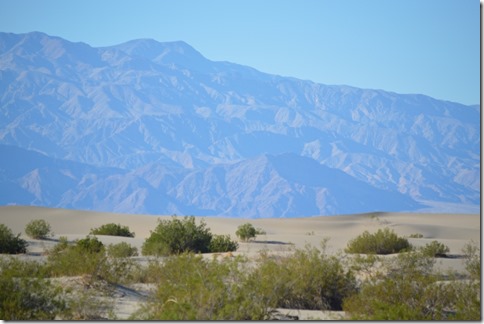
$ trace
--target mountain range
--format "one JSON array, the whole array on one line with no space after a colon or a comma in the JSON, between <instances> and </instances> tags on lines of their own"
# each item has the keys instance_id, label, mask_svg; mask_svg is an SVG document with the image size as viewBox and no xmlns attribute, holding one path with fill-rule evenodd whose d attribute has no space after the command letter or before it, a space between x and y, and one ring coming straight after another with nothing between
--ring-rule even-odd
<instances>
[{"instance_id":1,"label":"mountain range","mask_svg":"<svg viewBox=\"0 0 484 324\"><path fill-rule=\"evenodd\" d=\"M248 218L329 215L382 211L480 212L480 107L439 100L421 94L403 94L345 86L327 85L264 73L249 67L227 62L211 61L184 42L159 42L148 39L133 40L119 45L97 48L37 32L22 34L0 33L0 205L18 204L130 213L241 217Z\"/></svg>"}]
</instances>

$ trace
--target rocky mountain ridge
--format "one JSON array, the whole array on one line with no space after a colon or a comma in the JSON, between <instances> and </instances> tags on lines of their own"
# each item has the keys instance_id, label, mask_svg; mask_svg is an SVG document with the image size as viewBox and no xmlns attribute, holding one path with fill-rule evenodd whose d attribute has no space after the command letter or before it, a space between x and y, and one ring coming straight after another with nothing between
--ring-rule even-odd
<instances>
[{"instance_id":1,"label":"rocky mountain ridge","mask_svg":"<svg viewBox=\"0 0 484 324\"><path fill-rule=\"evenodd\" d=\"M292 217L374 211L479 211L480 195L480 107L437 100L423 95L408 95L343 86L332 86L266 74L251 68L227 62L212 62L184 42L159 43L153 40L136 40L115 46L96 48L39 33L17 34L0 33L0 149L6 158L0 169L0 189L6 193L0 204L23 204L136 213L214 215L238 217ZM16 161L21 158L40 159L50 161L43 167L19 168Z\"/></svg>"}]
</instances>

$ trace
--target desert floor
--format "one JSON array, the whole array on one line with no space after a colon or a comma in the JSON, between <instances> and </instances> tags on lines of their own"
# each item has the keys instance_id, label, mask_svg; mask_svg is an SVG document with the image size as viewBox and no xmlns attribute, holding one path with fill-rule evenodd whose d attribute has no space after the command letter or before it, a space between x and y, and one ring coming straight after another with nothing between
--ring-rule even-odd
<instances>
[{"instance_id":1,"label":"desert floor","mask_svg":"<svg viewBox=\"0 0 484 324\"><path fill-rule=\"evenodd\" d=\"M263 229L266 233L247 243L239 243L239 250L233 254L244 254L250 257L256 255L262 250L278 254L290 253L294 248L302 248L307 244L319 247L321 242L328 238L327 249L328 253L342 253L348 242L366 230L373 232L386 227L393 229L399 236L408 236L412 234L422 234L423 238L408 240L417 247L436 240L450 247L449 258L438 258L437 267L442 270L462 271L464 267L461 256L464 245L472 241L479 244L481 239L480 222L480 214L423 214L401 213L368 213L342 216L281 219L244 219L213 217L202 217L213 234L230 234L234 240L238 225L250 222L254 227ZM144 241L156 227L158 219L171 219L172 216L133 215L35 207L3 206L0 210L0 222L11 228L14 234L21 233L21 237L29 241L28 254L20 257L29 258L41 258L44 250L56 244L59 236L65 236L71 241L85 237L93 229L107 223L115 223L127 226L135 233L135 238L104 236L96 236L106 244L126 241L140 250ZM145 298L148 292L138 292L120 287L116 299L116 313L119 318L127 318ZM26 236L24 230L27 223L35 219L43 219L50 223L54 236L47 240L32 240ZM337 312L326 312L291 310L283 310L292 315L297 315L301 319L315 318L324 319L335 319L342 315ZM146 261L146 257L137 257L140 262Z\"/></svg>"}]
</instances>

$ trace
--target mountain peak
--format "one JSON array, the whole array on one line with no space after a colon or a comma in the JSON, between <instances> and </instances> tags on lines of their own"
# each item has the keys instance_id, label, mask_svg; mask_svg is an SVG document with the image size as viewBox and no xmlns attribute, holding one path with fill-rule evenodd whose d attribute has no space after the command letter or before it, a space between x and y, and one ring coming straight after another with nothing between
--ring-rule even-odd
<instances>
[{"instance_id":1,"label":"mountain peak","mask_svg":"<svg viewBox=\"0 0 484 324\"><path fill-rule=\"evenodd\" d=\"M11 58L22 58L22 62L29 62L38 69L43 64L43 68L52 68L53 65L57 65L73 63L84 63L93 66L98 66L101 64L97 49L90 46L82 42L72 42L56 36L51 36L41 32L29 32L31 33L20 34L0 33L0 55L6 54L3 58L12 62L16 62ZM45 66L47 59L50 63ZM20 61L16 63L22 64Z\"/></svg>"},{"instance_id":2,"label":"mountain peak","mask_svg":"<svg viewBox=\"0 0 484 324\"><path fill-rule=\"evenodd\" d=\"M159 42L153 39L137 39L120 44L113 47L126 53L131 56L135 56L150 60L160 64L179 64L184 66L190 63L203 61L206 60L201 54L188 44L183 41L163 42Z\"/></svg>"}]
</instances>

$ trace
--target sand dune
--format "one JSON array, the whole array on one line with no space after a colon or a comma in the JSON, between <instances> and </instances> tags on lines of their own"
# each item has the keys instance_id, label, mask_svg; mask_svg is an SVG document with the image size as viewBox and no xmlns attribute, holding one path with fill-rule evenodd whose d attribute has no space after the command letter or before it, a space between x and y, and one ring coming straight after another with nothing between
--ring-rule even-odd
<instances>
[{"instance_id":1,"label":"sand dune","mask_svg":"<svg viewBox=\"0 0 484 324\"><path fill-rule=\"evenodd\" d=\"M241 245L242 249L250 245L255 250L259 248L274 249L280 249L289 243L301 248L307 243L318 246L324 238L330 238L328 246L331 251L336 252L345 248L348 241L367 230L373 232L381 228L388 227L393 229L397 234L406 236L419 233L423 235L423 239L411 239L415 245L424 244L430 240L439 240L450 246L450 253L458 254L464 245L470 241L480 242L480 215L474 214L419 214L397 213L370 213L366 214L345 215L328 217L323 216L308 218L273 219L245 219L210 217L201 217L214 234L229 234L234 238L238 226L249 221L257 228L262 228L267 234L258 236L255 242ZM25 235L24 230L26 224L33 219L44 219L51 224L52 229L56 236L66 236L73 239L87 235L91 229L107 223L118 223L128 226L136 235L135 239L123 238L102 238L116 241L122 239L131 240L134 244L139 245L150 235L150 231L155 228L159 219L171 219L171 216L141 215L134 215L36 207L14 206L1 206L0 211L0 222L11 228L14 233Z\"/></svg>"},{"instance_id":2,"label":"sand dune","mask_svg":"<svg viewBox=\"0 0 484 324\"><path fill-rule=\"evenodd\" d=\"M462 253L462 248L472 240L479 244L481 239L480 224L480 214L421 214L399 213L370 213L364 214L323 217L280 219L243 219L212 217L202 217L213 234L229 234L235 239L235 233L239 225L249 222L257 228L262 229L267 233L248 243L240 243L238 251L234 254L256 255L262 250L284 254L296 248L302 248L307 244L318 246L325 238L329 238L326 250L330 253L338 253L343 251L349 241L365 231L374 232L381 228L389 227L402 236L408 236L412 234L422 234L422 238L410 238L409 241L416 246L422 246L434 240L444 243L450 248L450 254L458 255ZM92 229L107 223L117 223L127 226L137 235L133 238L106 236L97 236L105 244L126 241L140 250L144 241L155 228L159 219L171 219L172 216L134 215L22 206L2 206L0 210L0 222L11 228L14 234L21 233L21 236L29 241L28 253L27 257L32 258L39 257L45 249L55 245L59 236L66 236L71 241L85 237ZM33 219L43 219L50 223L52 230L55 234L51 240L33 240L25 237L25 225ZM135 309L141 301L132 296L120 293L127 298L119 298L116 308L118 313L126 317ZM438 260L437 267L443 270L463 271L464 266L461 258L448 258ZM326 318L328 314L298 311L300 318ZM336 318L342 314L335 314ZM145 257L139 257L140 261Z\"/></svg>"}]
</instances>

